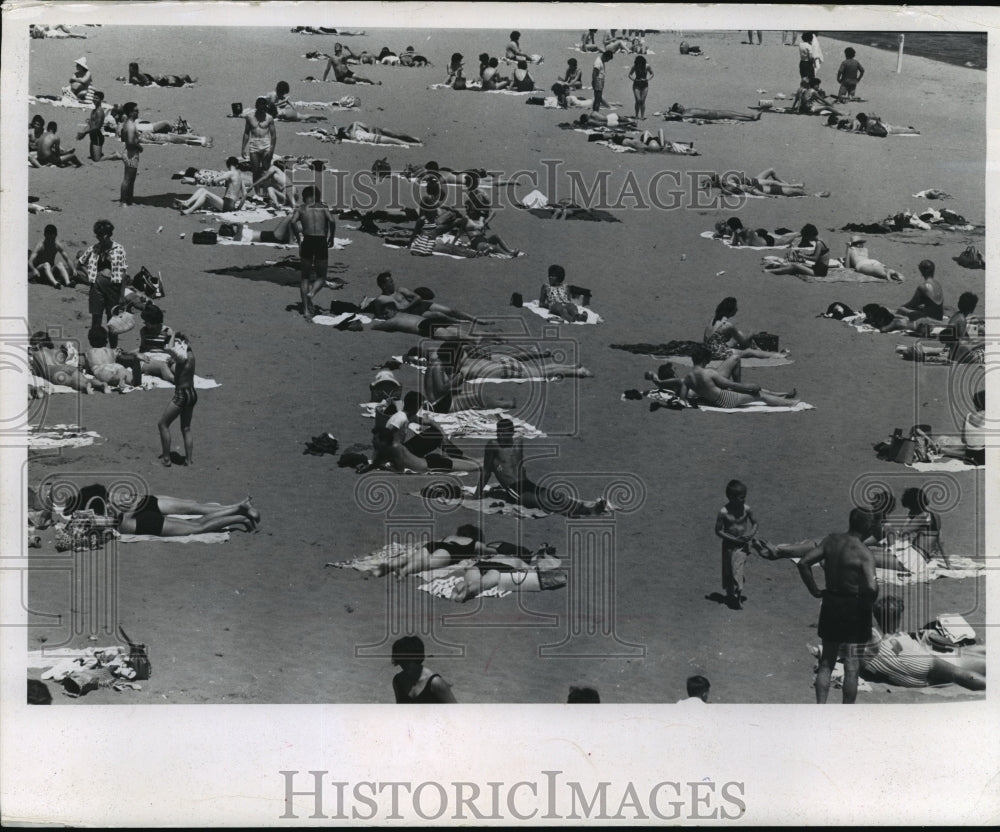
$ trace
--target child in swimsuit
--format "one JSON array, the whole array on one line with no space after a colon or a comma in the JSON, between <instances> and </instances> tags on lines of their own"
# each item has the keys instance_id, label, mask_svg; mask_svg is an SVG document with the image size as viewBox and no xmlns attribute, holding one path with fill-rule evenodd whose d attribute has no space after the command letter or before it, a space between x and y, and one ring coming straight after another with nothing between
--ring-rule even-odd
<instances>
[{"instance_id":1,"label":"child in swimsuit","mask_svg":"<svg viewBox=\"0 0 1000 832\"><path fill-rule=\"evenodd\" d=\"M717 517L715 529L716 535L722 539L722 581L727 603L733 609L742 609L742 595L745 565L750 553L750 542L756 533L758 526L750 508L745 503L748 488L739 480L731 480L726 487L727 504L720 509Z\"/></svg>"}]
</instances>

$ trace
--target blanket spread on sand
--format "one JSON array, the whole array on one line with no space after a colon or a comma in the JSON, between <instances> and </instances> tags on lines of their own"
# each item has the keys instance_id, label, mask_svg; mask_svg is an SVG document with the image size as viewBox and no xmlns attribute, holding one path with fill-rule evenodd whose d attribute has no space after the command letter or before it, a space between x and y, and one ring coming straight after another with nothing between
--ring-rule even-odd
<instances>
[{"instance_id":1,"label":"blanket spread on sand","mask_svg":"<svg viewBox=\"0 0 1000 832\"><path fill-rule=\"evenodd\" d=\"M299 246L295 243L260 242L237 240L221 237L217 239L217 244L224 245L247 246L261 246L284 249L297 249ZM334 250L343 249L353 241L346 238L335 238Z\"/></svg>"},{"instance_id":2,"label":"blanket spread on sand","mask_svg":"<svg viewBox=\"0 0 1000 832\"><path fill-rule=\"evenodd\" d=\"M448 438L480 438L491 439L496 437L496 422L501 418L509 418L514 424L515 435L527 438L543 438L546 434L524 420L514 416L499 408L479 410L465 410L448 413L422 412L423 417L434 424ZM380 403L372 402L359 403L363 417L375 419L376 409Z\"/></svg>"},{"instance_id":3,"label":"blanket spread on sand","mask_svg":"<svg viewBox=\"0 0 1000 832\"><path fill-rule=\"evenodd\" d=\"M510 501L509 497L500 489L496 487L488 488L485 495L482 499L474 499L475 487L471 486L466 486L461 489L462 493L461 497L450 497L440 496L440 490L432 485L426 495L422 492L416 492L411 495L430 498L448 507L462 507L481 514L492 514L518 517L528 519L536 519L550 516L545 511L526 507Z\"/></svg>"},{"instance_id":4,"label":"blanket spread on sand","mask_svg":"<svg viewBox=\"0 0 1000 832\"><path fill-rule=\"evenodd\" d=\"M372 320L370 317L356 313L347 312L336 315L326 315L322 314L316 315L312 318L312 323L327 326L335 326L353 317L363 325L371 324Z\"/></svg>"},{"instance_id":5,"label":"blanket spread on sand","mask_svg":"<svg viewBox=\"0 0 1000 832\"><path fill-rule=\"evenodd\" d=\"M927 583L942 578L962 579L984 577L986 567L982 559L977 560L966 556L949 555L950 566L946 566L943 560L936 558L927 558L920 550L903 540L897 540L893 545L885 547L887 552L895 557L901 568L900 570L876 567L876 577L881 582L901 586L918 583ZM798 563L800 558L789 558L794 563Z\"/></svg>"},{"instance_id":6,"label":"blanket spread on sand","mask_svg":"<svg viewBox=\"0 0 1000 832\"><path fill-rule=\"evenodd\" d=\"M842 322L859 332L864 333L871 333L882 334L879 329L865 322L866 318L864 312L856 315L843 318ZM939 335L945 328L944 324L931 328L930 335L932 337ZM894 332L883 334L898 335L916 335L916 330L908 330L902 331L898 330Z\"/></svg>"},{"instance_id":7,"label":"blanket spread on sand","mask_svg":"<svg viewBox=\"0 0 1000 832\"><path fill-rule=\"evenodd\" d=\"M230 538L230 532L208 532L204 533L167 537L154 535L124 534L117 535L121 543L153 542L161 542L182 544L195 543L211 544L228 542ZM180 514L176 515L167 515L167 517L186 520L198 519L201 515Z\"/></svg>"},{"instance_id":8,"label":"blanket spread on sand","mask_svg":"<svg viewBox=\"0 0 1000 832\"><path fill-rule=\"evenodd\" d=\"M550 381L551 379L538 376L523 376L510 378L500 377L491 377L467 379L463 382L467 385L490 383L542 383ZM392 356L393 359L401 364L404 364L416 370L422 374L426 372L426 364L421 362L412 360L409 356ZM533 366L531 362L527 362L524 367Z\"/></svg>"},{"instance_id":9,"label":"blanket spread on sand","mask_svg":"<svg viewBox=\"0 0 1000 832\"><path fill-rule=\"evenodd\" d=\"M223 222L232 223L252 223L261 222L283 216L284 214L270 207L250 207L237 211L224 212L202 209L191 213L200 214L210 214Z\"/></svg>"},{"instance_id":10,"label":"blanket spread on sand","mask_svg":"<svg viewBox=\"0 0 1000 832\"><path fill-rule=\"evenodd\" d=\"M674 122L682 122L695 125L718 124L732 124L755 123L752 121L748 121L744 119L710 119L687 116L678 113L666 112L653 112L653 117L662 117L665 121Z\"/></svg>"},{"instance_id":11,"label":"blanket spread on sand","mask_svg":"<svg viewBox=\"0 0 1000 832\"><path fill-rule=\"evenodd\" d=\"M577 308L582 312L586 314L586 320L580 321L566 321L562 318L549 312L549 310L541 307L537 301L529 301L523 303L523 308L544 319L551 322L564 323L568 323L580 325L595 325L603 322L601 316L588 307L578 306Z\"/></svg>"},{"instance_id":12,"label":"blanket spread on sand","mask_svg":"<svg viewBox=\"0 0 1000 832\"><path fill-rule=\"evenodd\" d=\"M775 250L788 249L788 245L762 246L748 246L744 245L732 246L731 237L717 237L714 231L703 231L699 236L705 239L716 240L729 248L744 249L753 251L770 250Z\"/></svg>"},{"instance_id":13,"label":"blanket spread on sand","mask_svg":"<svg viewBox=\"0 0 1000 832\"><path fill-rule=\"evenodd\" d=\"M80 447L91 445L102 438L97 432L85 430L76 425L62 424L47 426L31 426L28 437L28 449Z\"/></svg>"}]
</instances>

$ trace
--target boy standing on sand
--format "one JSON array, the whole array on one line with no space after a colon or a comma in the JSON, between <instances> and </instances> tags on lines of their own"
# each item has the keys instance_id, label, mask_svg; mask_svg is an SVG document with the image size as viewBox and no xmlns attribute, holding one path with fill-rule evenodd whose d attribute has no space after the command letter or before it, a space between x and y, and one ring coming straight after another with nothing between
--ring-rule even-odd
<instances>
[{"instance_id":1,"label":"boy standing on sand","mask_svg":"<svg viewBox=\"0 0 1000 832\"><path fill-rule=\"evenodd\" d=\"M85 135L89 136L89 152L91 160L95 162L100 161L102 157L102 149L104 142L103 128L105 119L105 112L103 108L104 94L95 90L93 98L93 109L88 117L88 122L85 128L77 134L77 140L82 139Z\"/></svg>"},{"instance_id":2,"label":"boy standing on sand","mask_svg":"<svg viewBox=\"0 0 1000 832\"><path fill-rule=\"evenodd\" d=\"M864 74L864 67L855 59L856 51L849 47L844 50L845 58L838 70L837 79L841 86L838 93L837 100L842 103L855 96L856 88Z\"/></svg>"},{"instance_id":3,"label":"boy standing on sand","mask_svg":"<svg viewBox=\"0 0 1000 832\"><path fill-rule=\"evenodd\" d=\"M598 112L603 103L603 93L605 82L607 62L613 59L613 52L605 50L595 61L592 73L592 85L594 92L594 98L592 108L594 112Z\"/></svg>"},{"instance_id":4,"label":"boy standing on sand","mask_svg":"<svg viewBox=\"0 0 1000 832\"><path fill-rule=\"evenodd\" d=\"M335 218L326 205L318 200L318 194L315 186L307 186L302 193L303 203L297 206L290 217L291 225L300 224L303 236L300 245L301 275L300 289L304 316L308 321L316 314L312 302L315 294L325 285L328 265L328 252L335 244ZM314 270L316 277L311 277Z\"/></svg>"},{"instance_id":5,"label":"boy standing on sand","mask_svg":"<svg viewBox=\"0 0 1000 832\"><path fill-rule=\"evenodd\" d=\"M195 358L189 342L184 334L176 333L167 347L167 351L173 360L173 369L175 385L174 394L158 422L162 453L159 458L163 466L171 467L171 441L170 425L179 415L181 420L181 430L185 451L184 466L193 466L193 438L191 434L191 425L193 410L198 400L195 384Z\"/></svg>"},{"instance_id":6,"label":"boy standing on sand","mask_svg":"<svg viewBox=\"0 0 1000 832\"><path fill-rule=\"evenodd\" d=\"M139 109L135 102L127 102L123 108L126 119L120 131L120 139L125 144L123 162L124 166L123 179L120 190L120 201L122 205L132 205L134 200L134 185L138 170L139 156L142 152L137 123Z\"/></svg>"},{"instance_id":7,"label":"boy standing on sand","mask_svg":"<svg viewBox=\"0 0 1000 832\"><path fill-rule=\"evenodd\" d=\"M715 530L716 535L722 539L722 581L728 607L737 610L742 610L742 590L744 585L745 564L750 554L750 543L756 535L758 525L750 509L746 504L747 486L738 480L731 480L726 487L727 504L722 507L717 516Z\"/></svg>"}]
</instances>

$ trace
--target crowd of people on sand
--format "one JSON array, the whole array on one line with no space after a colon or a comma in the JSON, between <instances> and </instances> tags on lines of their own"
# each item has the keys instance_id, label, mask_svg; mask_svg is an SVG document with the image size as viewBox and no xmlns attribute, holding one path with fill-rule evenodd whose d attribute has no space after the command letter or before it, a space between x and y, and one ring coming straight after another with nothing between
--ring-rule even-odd
<instances>
[{"instance_id":1,"label":"crowd of people on sand","mask_svg":"<svg viewBox=\"0 0 1000 832\"><path fill-rule=\"evenodd\" d=\"M524 426L511 415L516 399L487 391L481 382L592 378L589 368L491 335L491 317L447 302L428 287L406 288L386 269L378 273L373 291L337 328L409 333L422 340L405 358L421 369L419 389L404 390L386 363L371 386L375 420L369 445L354 446L341 460L357 471L470 474L471 488L451 496L460 501L494 500L523 510L579 518L614 512L607 498L571 498L527 476ZM239 154L226 157L224 171L192 167L177 176L195 190L174 205L185 216L197 211L220 214L214 237L233 242L297 246L300 312L311 323L338 312L318 305L317 295L342 284L328 275L338 221L358 220L360 230L417 255L516 258L523 254L494 232L490 191L501 186L486 169L455 170L433 161L405 166L399 174L421 184L416 206L399 211L341 212L323 202L323 161L278 156L279 123L312 121L291 98L290 83L280 80L247 111L232 106L242 125ZM788 545L762 539L745 482L733 479L714 523L722 554L722 604L743 610L747 562L754 554L771 561L794 559L807 590L821 600L816 699L826 702L836 662L844 660L843 701L855 701L860 674L903 687L955 683L976 691L985 688L985 660L980 647L943 647L926 631L915 636L902 631L903 600L879 590L876 568L907 574L926 562L952 566L941 541L941 522L923 488L908 488L900 502L907 515L897 516L893 497L851 511L847 531ZM89 319L85 350L38 330L30 337L31 392L43 396L47 385L63 385L84 394L134 391L152 379L173 389L156 424L160 465L194 465L193 415L199 398L194 339L166 325L162 284L145 270L130 278L124 248L107 218L93 225L96 241L74 256L51 222L28 254L28 280L59 290L85 284ZM586 30L574 48L595 58L589 71L572 57L543 97L528 103L589 108L574 124L634 149L667 149L665 132L640 131L650 90L658 84L644 30ZM779 349L777 337L736 325L737 299L724 297L696 342L670 342L693 366L681 376L670 362L645 377L655 384L653 410L670 402L725 410L802 408L797 389L775 390L742 379L749 363L788 364L789 348ZM35 496L28 520L37 529L62 528L96 507L122 536L172 537L258 529L262 517L250 498L226 504L147 494L125 503L98 481L59 501L53 489ZM479 526L465 525L441 540L426 542L380 573L403 577L451 566L461 571L448 597L462 602L485 593L559 588L566 584L554 549L487 543ZM135 101L108 106L85 57L80 57L62 94L90 108L76 139L87 139L89 162L123 161L120 204L133 205L144 145L172 135L181 143L199 143L186 120L145 122ZM882 333L941 334L918 353L957 363L982 361L984 337L975 317L978 295L963 291L950 312L933 260L919 261L920 280L909 300L894 309L865 306L864 321ZM826 280L836 268L887 282L903 282L903 273L869 256L866 236L852 233L838 262L835 247L812 222L796 230L752 228L734 215L717 221L712 235L732 247L785 249L785 258L764 258L769 274ZM872 112L845 113L867 73L850 47L837 71L838 93L826 95L816 74L824 61L816 32L784 33L781 42L798 48L799 87L788 111L826 116L829 127L879 137L918 132L888 124ZM477 67L467 71L462 52L437 61L451 90L538 92L543 61L514 30L499 54L480 53ZM392 645L396 702L456 702L450 683L424 666L424 643L410 635ZM327 62L320 81L376 85L383 81L360 76L352 66L434 67L410 45L402 52L355 50L337 41L331 51L306 55ZM539 289L537 308L559 322L586 323L591 291L568 284L566 268L554 262ZM805 197L809 189L769 168L753 176L730 171L709 176L711 186L730 196ZM958 444L934 443L929 430L913 429L937 449L937 456L982 465L985 461L985 392L979 390ZM29 165L84 168L83 154L62 147L57 123L34 114L29 129ZM422 141L405 133L354 121L314 133L326 140L412 147ZM464 448L442 426L442 417L489 410L493 432L477 454ZM665 120L758 122L774 103L761 102L753 113L675 103L663 112ZM630 56L618 79L632 85L634 115L620 113L604 99L616 56ZM150 74L133 61L122 81L133 86L179 88L199 82L190 75ZM699 675L687 679L685 705L707 703L710 682ZM573 686L567 702L600 703L596 688ZM279 220L271 230L249 228L258 209ZM891 544L904 540L920 561L903 561ZM304 35L349 35L350 31L297 26ZM184 454L173 450L171 427L179 420ZM64 27L50 27L32 37L72 37ZM108 132L121 141L121 151L104 153ZM811 568L824 567L826 587L820 591ZM372 174L390 175L386 159L376 161ZM702 51L682 40L680 53L694 56ZM135 329L139 343L128 347L121 340ZM590 82L592 101L578 96Z\"/></svg>"}]
</instances>

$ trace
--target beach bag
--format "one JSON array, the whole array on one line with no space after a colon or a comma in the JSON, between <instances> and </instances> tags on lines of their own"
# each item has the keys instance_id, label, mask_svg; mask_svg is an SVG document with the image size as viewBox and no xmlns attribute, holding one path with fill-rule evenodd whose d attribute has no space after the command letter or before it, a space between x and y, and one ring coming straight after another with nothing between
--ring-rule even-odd
<instances>
[{"instance_id":1,"label":"beach bag","mask_svg":"<svg viewBox=\"0 0 1000 832\"><path fill-rule=\"evenodd\" d=\"M134 680L139 681L148 680L151 676L152 670L147 648L145 644L136 643L131 640L119 624L119 633L130 649L128 659L128 663L135 672Z\"/></svg>"},{"instance_id":2,"label":"beach bag","mask_svg":"<svg viewBox=\"0 0 1000 832\"><path fill-rule=\"evenodd\" d=\"M162 278L159 273L154 277L144 265L140 270L133 278L132 284L135 289L153 300L158 300L165 297L165 289Z\"/></svg>"},{"instance_id":3,"label":"beach bag","mask_svg":"<svg viewBox=\"0 0 1000 832\"><path fill-rule=\"evenodd\" d=\"M213 231L200 231L192 233L192 243L198 245L213 245L217 243L218 237L217 232Z\"/></svg>"},{"instance_id":4,"label":"beach bag","mask_svg":"<svg viewBox=\"0 0 1000 832\"><path fill-rule=\"evenodd\" d=\"M131 312L126 311L124 305L120 305L112 308L112 314L107 323L107 329L109 333L116 335L124 334L135 328L135 319Z\"/></svg>"},{"instance_id":5,"label":"beach bag","mask_svg":"<svg viewBox=\"0 0 1000 832\"><path fill-rule=\"evenodd\" d=\"M754 335L752 340L758 349L771 352L777 352L779 349L779 336L765 332L761 332Z\"/></svg>"},{"instance_id":6,"label":"beach bag","mask_svg":"<svg viewBox=\"0 0 1000 832\"><path fill-rule=\"evenodd\" d=\"M75 511L63 530L57 534L57 550L63 551L101 548L106 538L112 534L116 524L116 517L107 514L107 505L101 497L93 496L83 508ZM98 511L93 507L98 505Z\"/></svg>"},{"instance_id":7,"label":"beach bag","mask_svg":"<svg viewBox=\"0 0 1000 832\"><path fill-rule=\"evenodd\" d=\"M983 253L975 246L970 244L955 260L958 264L968 268L981 269L985 269L985 259Z\"/></svg>"},{"instance_id":8,"label":"beach bag","mask_svg":"<svg viewBox=\"0 0 1000 832\"><path fill-rule=\"evenodd\" d=\"M377 159L373 164L371 169L376 181L380 181L383 179L388 178L391 174L391 166L386 157L381 158L383 159Z\"/></svg>"}]
</instances>

